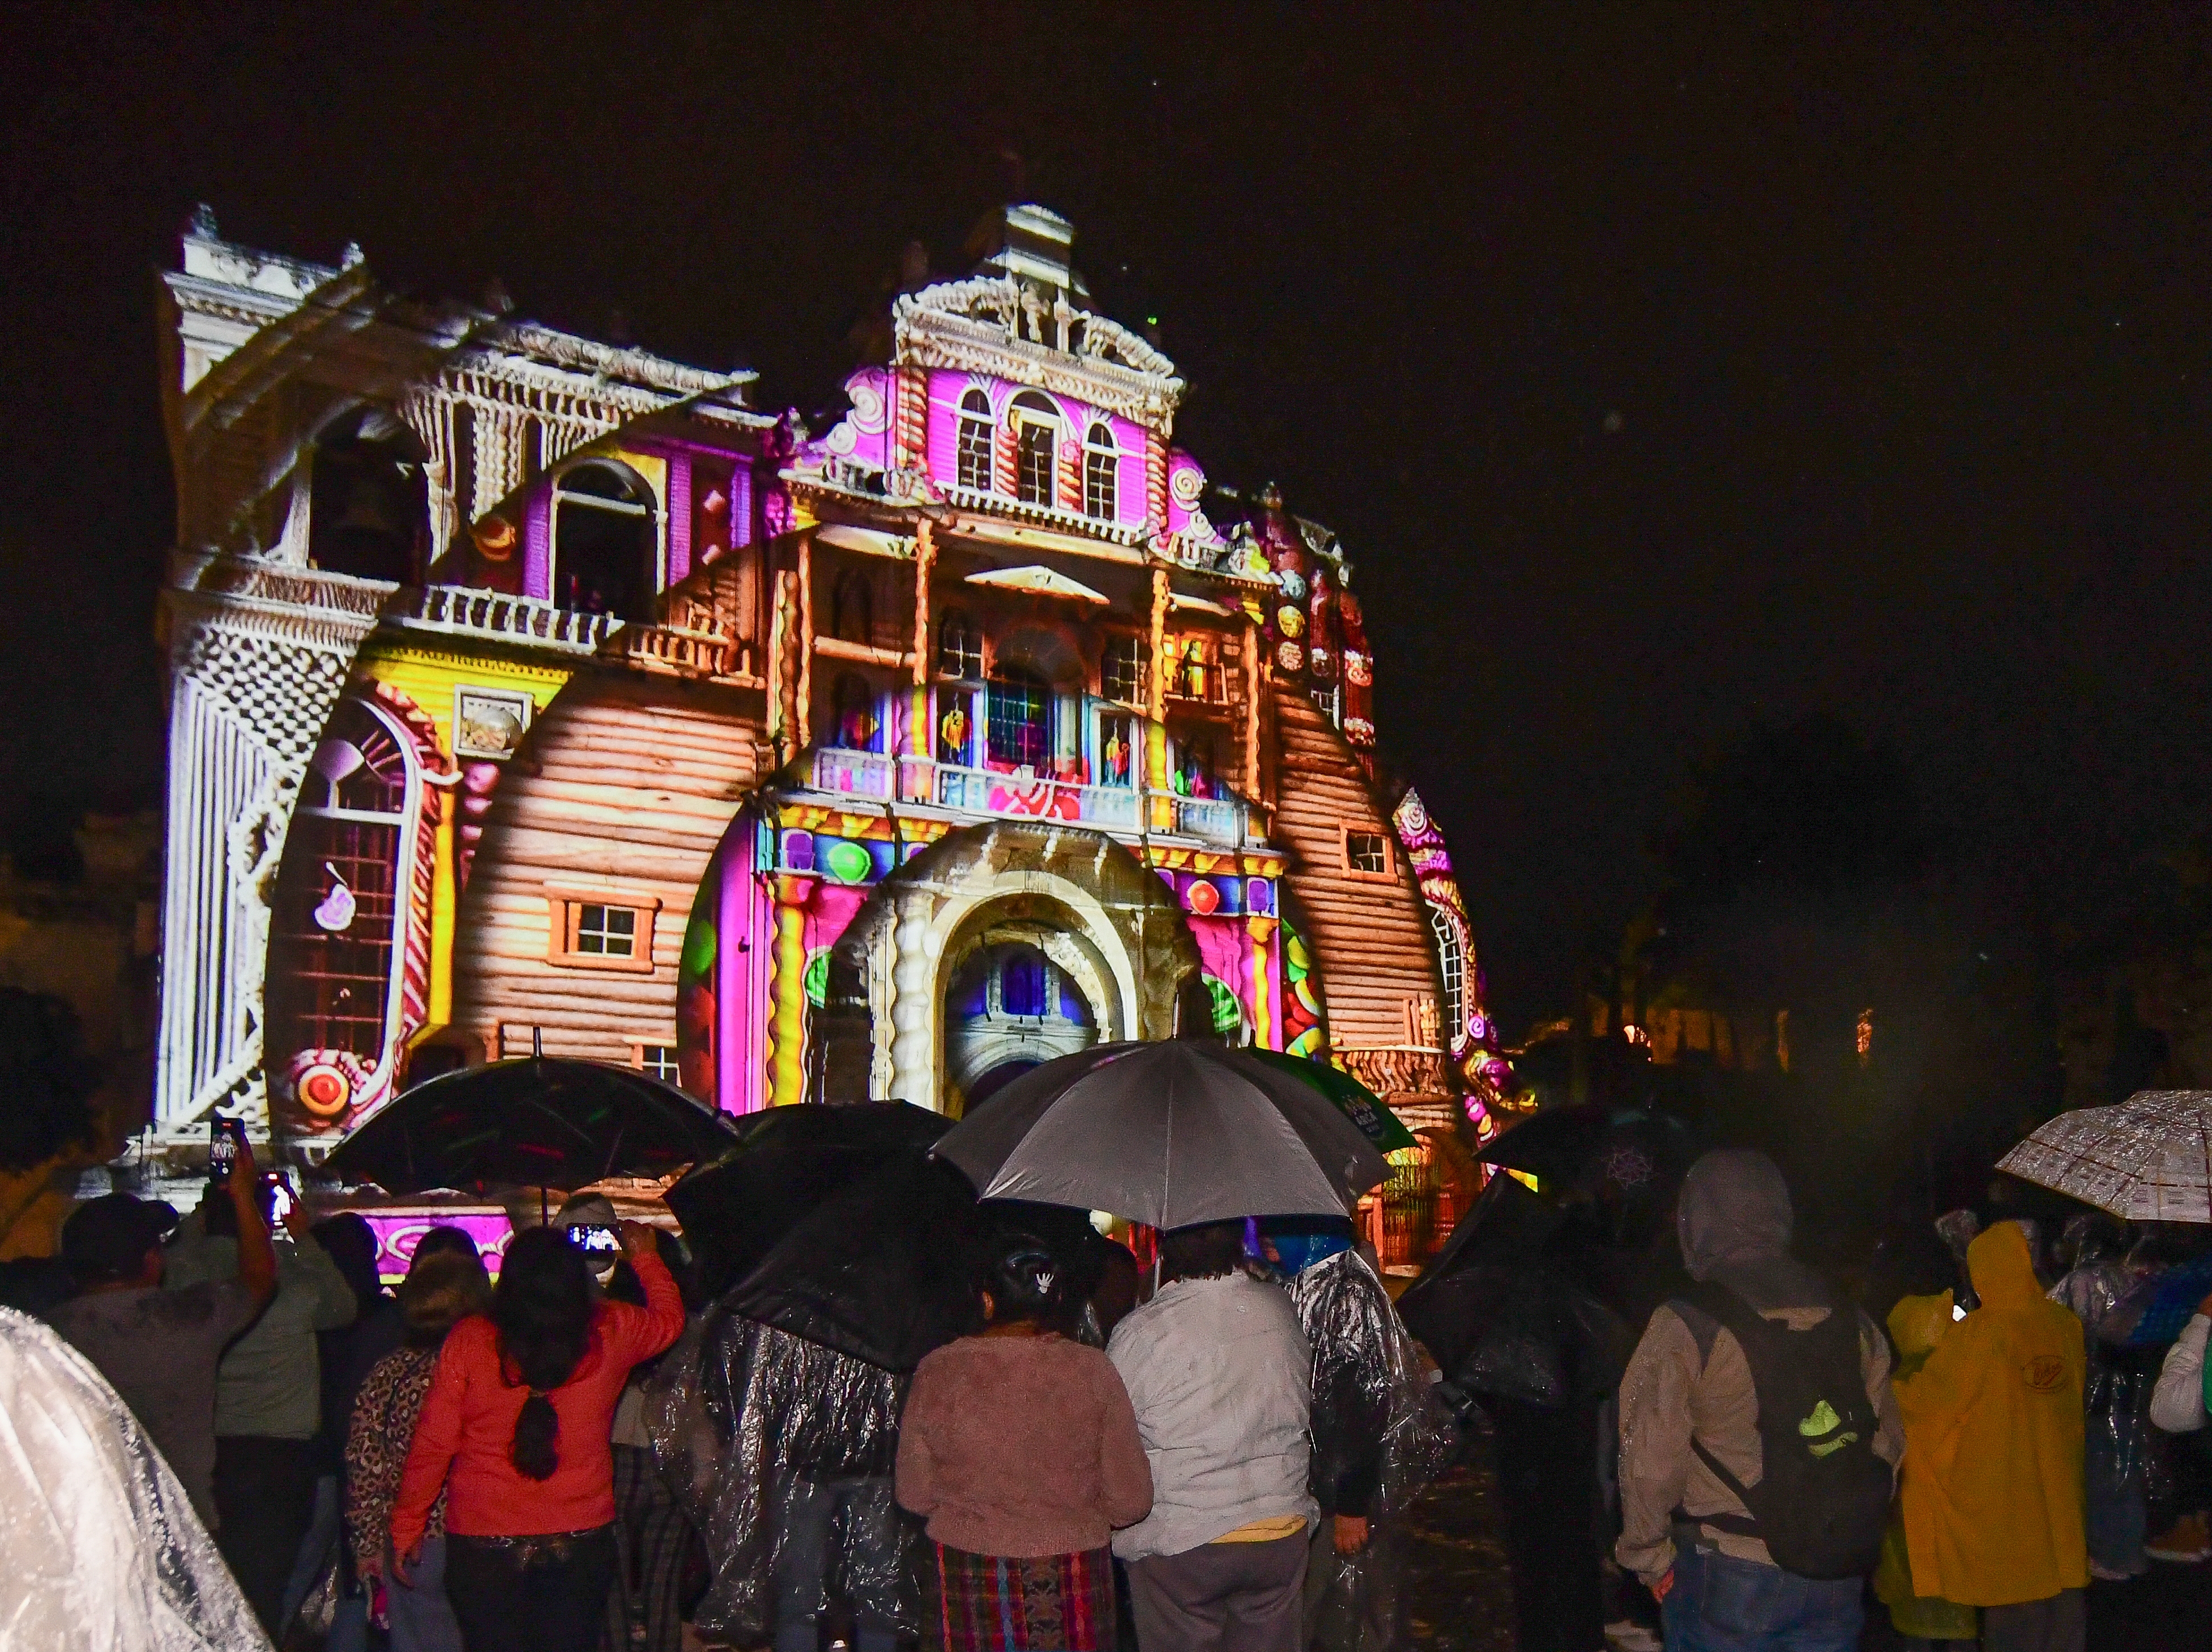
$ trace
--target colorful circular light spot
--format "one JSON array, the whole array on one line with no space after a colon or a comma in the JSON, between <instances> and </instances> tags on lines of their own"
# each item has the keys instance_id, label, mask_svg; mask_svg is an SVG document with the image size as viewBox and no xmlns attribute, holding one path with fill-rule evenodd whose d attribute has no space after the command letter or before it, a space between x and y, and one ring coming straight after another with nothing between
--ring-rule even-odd
<instances>
[{"instance_id":1,"label":"colorful circular light spot","mask_svg":"<svg viewBox=\"0 0 2212 1652\"><path fill-rule=\"evenodd\" d=\"M831 877L846 884L857 884L866 882L874 869L874 859L862 845L846 840L830 841L821 857L822 863Z\"/></svg>"},{"instance_id":2,"label":"colorful circular light spot","mask_svg":"<svg viewBox=\"0 0 2212 1652\"><path fill-rule=\"evenodd\" d=\"M333 1118L343 1112L350 1101L352 1087L350 1080L338 1067L327 1063L318 1063L305 1069L295 1081L295 1091L302 1106L317 1118Z\"/></svg>"}]
</instances>

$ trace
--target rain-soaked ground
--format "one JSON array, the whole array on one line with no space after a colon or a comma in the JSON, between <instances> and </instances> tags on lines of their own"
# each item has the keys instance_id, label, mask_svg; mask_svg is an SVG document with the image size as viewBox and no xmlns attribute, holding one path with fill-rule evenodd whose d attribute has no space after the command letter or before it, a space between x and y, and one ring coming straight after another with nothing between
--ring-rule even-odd
<instances>
[{"instance_id":1,"label":"rain-soaked ground","mask_svg":"<svg viewBox=\"0 0 2212 1652\"><path fill-rule=\"evenodd\" d=\"M1408 1610L1413 1637L1424 1652L1516 1652L1512 1594L1486 1436L1468 1438L1454 1465L1424 1492L1413 1512L1408 1556Z\"/></svg>"}]
</instances>

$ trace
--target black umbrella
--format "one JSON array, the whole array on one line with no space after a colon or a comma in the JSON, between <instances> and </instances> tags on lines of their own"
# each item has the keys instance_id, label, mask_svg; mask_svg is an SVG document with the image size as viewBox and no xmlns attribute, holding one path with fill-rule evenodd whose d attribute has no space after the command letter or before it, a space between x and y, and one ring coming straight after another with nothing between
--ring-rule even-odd
<instances>
[{"instance_id":1,"label":"black umbrella","mask_svg":"<svg viewBox=\"0 0 2212 1652\"><path fill-rule=\"evenodd\" d=\"M1575 1391L1600 1392L1618 1378L1634 1345L1635 1333L1617 1312L1595 1296L1559 1247L1564 1212L1506 1176L1494 1178L1455 1230L1450 1242L1397 1303L1401 1316L1449 1378L1464 1390L1549 1406L1563 1405Z\"/></svg>"},{"instance_id":2,"label":"black umbrella","mask_svg":"<svg viewBox=\"0 0 2212 1652\"><path fill-rule=\"evenodd\" d=\"M1014 1201L979 1202L964 1176L947 1163L905 1151L835 1193L797 1223L722 1302L731 1311L884 1369L908 1372L933 1349L978 1328L975 1284L985 1247L994 1231L1016 1227L1045 1242L1070 1267L1072 1293L1079 1299L1095 1283L1103 1241L1079 1212Z\"/></svg>"},{"instance_id":3,"label":"black umbrella","mask_svg":"<svg viewBox=\"0 0 2212 1652\"><path fill-rule=\"evenodd\" d=\"M576 1188L612 1175L659 1178L721 1153L735 1138L725 1115L640 1071L586 1060L530 1058L505 1060L441 1076L403 1094L354 1133L324 1161L328 1173L349 1182L374 1182L394 1193L441 1187L477 1190L503 1185Z\"/></svg>"},{"instance_id":4,"label":"black umbrella","mask_svg":"<svg viewBox=\"0 0 2212 1652\"><path fill-rule=\"evenodd\" d=\"M896 1102L833 1105L806 1103L775 1107L737 1121L737 1139L711 1163L700 1164L671 1187L665 1196L701 1265L701 1288L715 1297L751 1270L798 1221L848 1184L899 1154L923 1152L952 1125L949 1117Z\"/></svg>"},{"instance_id":5,"label":"black umbrella","mask_svg":"<svg viewBox=\"0 0 2212 1652\"><path fill-rule=\"evenodd\" d=\"M1548 1188L1577 1181L1593 1170L1632 1186L1676 1180L1690 1161L1692 1142L1687 1126L1666 1114L1595 1102L1546 1108L1504 1129L1476 1156L1481 1162L1534 1175Z\"/></svg>"}]
</instances>

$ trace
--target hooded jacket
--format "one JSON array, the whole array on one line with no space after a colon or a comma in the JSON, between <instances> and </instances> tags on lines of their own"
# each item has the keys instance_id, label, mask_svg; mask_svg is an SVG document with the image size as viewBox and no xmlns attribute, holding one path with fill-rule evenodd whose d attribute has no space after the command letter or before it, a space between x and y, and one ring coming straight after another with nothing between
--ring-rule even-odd
<instances>
[{"instance_id":1,"label":"hooded jacket","mask_svg":"<svg viewBox=\"0 0 2212 1652\"><path fill-rule=\"evenodd\" d=\"M2083 1331L2073 1312L2045 1299L2033 1272L2025 1237L2014 1224L2002 1222L1980 1235L1968 1248L1968 1262L1981 1306L1952 1327L1901 1395L1908 1444L1902 1486L1903 1513L1914 1587L1918 1593L1966 1605L1998 1606L2043 1600L2087 1583L2083 1476Z\"/></svg>"},{"instance_id":2,"label":"hooded jacket","mask_svg":"<svg viewBox=\"0 0 2212 1652\"><path fill-rule=\"evenodd\" d=\"M1705 1321L1709 1341L1671 1304L1655 1311L1620 1385L1620 1470L1623 1529L1615 1550L1620 1564L1655 1585L1674 1565L1680 1513L1704 1546L1762 1564L1774 1564L1762 1540L1705 1524L1709 1516L1747 1515L1744 1503L1695 1455L1693 1438L1748 1487L1764 1478L1756 1391L1748 1361L1732 1333ZM1813 1272L1788 1255L1794 1216L1782 1174L1763 1153L1723 1149L1705 1154L1686 1176L1678 1203L1677 1231L1687 1270L1694 1279L1719 1281L1765 1315L1802 1331L1826 1319L1833 1295ZM1880 1422L1872 1449L1893 1466L1904 1452L1904 1440L1890 1387L1888 1345L1873 1322L1858 1314L1861 1375Z\"/></svg>"}]
</instances>

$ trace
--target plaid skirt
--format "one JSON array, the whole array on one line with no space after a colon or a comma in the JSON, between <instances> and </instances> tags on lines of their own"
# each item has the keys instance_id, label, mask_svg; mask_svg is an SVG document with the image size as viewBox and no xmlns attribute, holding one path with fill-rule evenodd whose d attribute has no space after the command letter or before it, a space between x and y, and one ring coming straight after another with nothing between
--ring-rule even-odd
<instances>
[{"instance_id":1,"label":"plaid skirt","mask_svg":"<svg viewBox=\"0 0 2212 1652\"><path fill-rule=\"evenodd\" d=\"M1024 1558L1004 1558L971 1553L935 1544L935 1600L943 1652L1113 1652L1116 1641L1115 1597L1110 1549Z\"/></svg>"}]
</instances>

